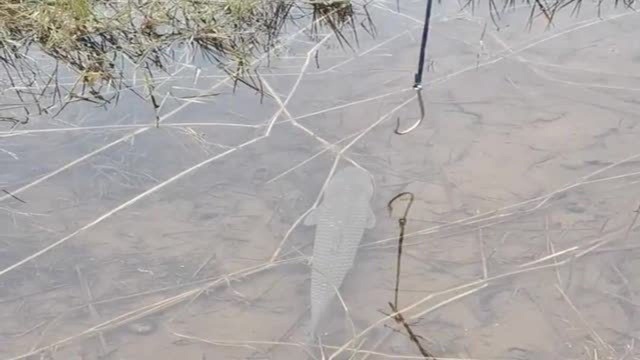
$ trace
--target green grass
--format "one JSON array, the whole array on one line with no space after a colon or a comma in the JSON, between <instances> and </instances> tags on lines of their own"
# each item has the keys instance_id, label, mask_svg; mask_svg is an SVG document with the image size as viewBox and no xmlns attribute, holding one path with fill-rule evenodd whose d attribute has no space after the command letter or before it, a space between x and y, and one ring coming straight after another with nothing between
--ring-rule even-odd
<instances>
[{"instance_id":1,"label":"green grass","mask_svg":"<svg viewBox=\"0 0 640 360\"><path fill-rule=\"evenodd\" d=\"M250 64L256 56L271 50L294 17L298 27L306 21L322 20L313 29L318 31L317 26L326 27L337 33L342 42L351 45L355 28L354 18L359 13L366 15L366 11L360 11L349 0L308 2L291 0L152 0L0 0L0 60L13 86L57 82L57 71L48 71L24 55L35 50L43 52L56 64L77 73L77 82L72 88L64 88L65 96L58 96L58 102L81 98L96 101L107 101L99 95L106 89L127 88L131 68L142 69L149 77L175 63L173 50L180 46L188 46L241 82L258 89ZM19 97L34 97L23 93Z\"/></svg>"},{"instance_id":2,"label":"green grass","mask_svg":"<svg viewBox=\"0 0 640 360\"><path fill-rule=\"evenodd\" d=\"M347 0L45 0L0 0L0 64L7 74L0 79L8 82L10 88L30 87L36 84L54 85L52 92L36 94L27 91L15 90L19 99L36 105L41 113L47 107L39 105L45 97L52 97L51 104L81 99L97 102L109 102L102 95L107 90L128 88L132 69L143 70L149 87L153 87L153 75L175 63L174 48L185 45L221 68L237 81L257 89L261 88L251 64L258 55L273 49L283 31L287 31L287 25L304 26L311 24L311 36L326 30L333 31L342 46L354 48L358 42L358 31L363 30L374 36L375 28L365 3ZM532 7L531 17L544 15L549 21L555 13L567 8L579 8L582 0L559 0L548 2L534 0L525 2ZM70 87L57 86L59 69L69 69L78 76L76 83ZM488 0L491 11L503 11L516 4L517 0L503 0L502 4L495 4L495 0ZM52 62L42 65L28 57L34 50L47 54ZM469 6L480 0L469 0L464 6Z\"/></svg>"}]
</instances>

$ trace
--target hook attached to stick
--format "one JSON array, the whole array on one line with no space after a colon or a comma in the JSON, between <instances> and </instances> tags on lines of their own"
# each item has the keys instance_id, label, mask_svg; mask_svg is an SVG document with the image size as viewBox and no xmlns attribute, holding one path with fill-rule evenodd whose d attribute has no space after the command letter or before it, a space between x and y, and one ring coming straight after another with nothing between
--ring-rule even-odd
<instances>
[{"instance_id":1,"label":"hook attached to stick","mask_svg":"<svg viewBox=\"0 0 640 360\"><path fill-rule=\"evenodd\" d=\"M431 13L433 0L427 0L425 18L423 26L422 40L419 53L418 68L414 76L414 85L413 87L416 91L420 109L420 116L419 120L406 130L400 130L400 118L397 119L397 125L394 132L399 135L404 135L416 129L421 124L425 117L425 107L421 92L422 90L422 83L426 54L428 38L430 26Z\"/></svg>"},{"instance_id":2,"label":"hook attached to stick","mask_svg":"<svg viewBox=\"0 0 640 360\"><path fill-rule=\"evenodd\" d=\"M414 194L410 192L403 192L398 194L388 202L387 207L388 210L390 214L392 213L393 209L393 205L395 201L404 196L408 196L409 197L409 201L407 206L406 207L402 217L399 219L399 223L402 227L406 224L407 218L414 200Z\"/></svg>"},{"instance_id":3,"label":"hook attached to stick","mask_svg":"<svg viewBox=\"0 0 640 360\"><path fill-rule=\"evenodd\" d=\"M416 96L418 101L420 112L420 118L410 127L405 130L400 130L400 117L397 118L397 125L394 131L396 134L401 135L407 134L415 129L421 124L425 117L425 109L424 102L422 96L422 85L415 85L414 88L416 91Z\"/></svg>"}]
</instances>

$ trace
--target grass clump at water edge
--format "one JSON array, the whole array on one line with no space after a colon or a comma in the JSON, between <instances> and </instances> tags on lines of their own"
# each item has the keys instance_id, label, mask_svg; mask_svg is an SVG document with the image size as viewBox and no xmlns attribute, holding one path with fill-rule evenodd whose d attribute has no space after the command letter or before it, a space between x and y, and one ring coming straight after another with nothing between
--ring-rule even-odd
<instances>
[{"instance_id":1,"label":"grass clump at water edge","mask_svg":"<svg viewBox=\"0 0 640 360\"><path fill-rule=\"evenodd\" d=\"M177 54L185 54L180 49L189 49L191 60L199 56L219 66L236 80L259 89L251 64L257 55L270 51L278 43L279 35L288 30L286 25L305 26L301 19L313 21L312 34L324 26L337 33L341 42L349 44L346 28L355 29L356 6L349 0L318 1L272 0L126 0L122 1L100 0L0 0L0 61L6 73L7 88L14 89L21 101L37 105L39 111L47 111L42 99L52 99L51 106L74 99L106 102L110 100L102 96L106 89L122 89L130 87L127 79L133 71L143 69L146 78L181 61ZM59 74L69 70L78 76L73 86L63 86L58 83ZM49 61L45 64L34 59L34 53L45 53ZM43 87L55 90L35 93L24 88Z\"/></svg>"}]
</instances>

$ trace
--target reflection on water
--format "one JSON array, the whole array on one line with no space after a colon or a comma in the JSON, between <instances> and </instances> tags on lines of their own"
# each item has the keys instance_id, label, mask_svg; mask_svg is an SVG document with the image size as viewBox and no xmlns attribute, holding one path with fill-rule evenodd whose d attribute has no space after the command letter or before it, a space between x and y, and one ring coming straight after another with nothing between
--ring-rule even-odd
<instances>
[{"instance_id":1,"label":"reflection on water","mask_svg":"<svg viewBox=\"0 0 640 360\"><path fill-rule=\"evenodd\" d=\"M267 95L262 103L252 90L231 87L217 69L204 69L195 85L192 76L169 77L159 92L195 86L204 92L216 86L220 95L196 101L168 97L161 109L162 126L154 127L155 113L132 97L106 113L76 102L56 119L36 119L16 133L0 131L0 189L0 249L0 359L297 359L309 357L339 359L425 358L522 359L637 358L639 268L637 252L639 187L638 112L637 13L614 8L600 14L584 7L579 17L559 14L550 30L537 20L530 31L524 31L530 8L517 8L501 17L499 32L478 10L474 15L452 3L435 6L429 50L433 68L425 74L424 97L429 117L417 130L400 137L393 133L396 118L413 119L417 113L412 82L421 25L414 14L422 14L423 2L404 2L398 14L395 4L375 3L370 12L377 29L375 38L362 37L355 51L343 50L334 37L324 41L315 64L316 45L300 34L261 75ZM340 298L326 317L328 333L319 345L308 342L310 269L314 231L301 223L321 197L321 190L333 171L355 163L367 170L376 182L371 208L379 221L364 234L353 268L340 287ZM387 205L398 194L403 195L394 201L390 217Z\"/></svg>"}]
</instances>

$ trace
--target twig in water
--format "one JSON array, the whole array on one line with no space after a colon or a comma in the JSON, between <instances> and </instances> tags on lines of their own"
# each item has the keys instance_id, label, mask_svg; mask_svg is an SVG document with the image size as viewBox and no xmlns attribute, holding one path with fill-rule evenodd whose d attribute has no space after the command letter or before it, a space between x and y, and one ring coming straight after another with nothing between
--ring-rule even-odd
<instances>
[{"instance_id":1,"label":"twig in water","mask_svg":"<svg viewBox=\"0 0 640 360\"><path fill-rule=\"evenodd\" d=\"M432 360L436 360L436 357L432 355L426 350L424 348L420 342L419 338L413 331L402 315L402 313L398 312L398 308L393 304L390 301L389 304L393 312L397 312L398 313L394 316L394 320L399 323L404 327L408 334L412 342L416 344L421 355L426 359Z\"/></svg>"},{"instance_id":2,"label":"twig in water","mask_svg":"<svg viewBox=\"0 0 640 360\"><path fill-rule=\"evenodd\" d=\"M86 298L86 305L89 311L92 321L100 321L101 317L100 315L93 305L94 298L88 283L86 279L81 272L80 267L76 265L75 268L78 279L83 292ZM101 356L105 356L110 351L107 351L107 343L105 338L103 332L98 330L98 337L100 344Z\"/></svg>"},{"instance_id":3,"label":"twig in water","mask_svg":"<svg viewBox=\"0 0 640 360\"><path fill-rule=\"evenodd\" d=\"M217 254L214 252L203 262L193 274L191 278L194 279L198 276L201 271L213 260L215 259Z\"/></svg>"},{"instance_id":4,"label":"twig in water","mask_svg":"<svg viewBox=\"0 0 640 360\"><path fill-rule=\"evenodd\" d=\"M153 76L151 70L146 66L147 73L144 74L145 85L154 110L155 118L155 127L159 129L161 120L158 111L160 107L158 102L154 93L155 91L155 86L153 82Z\"/></svg>"},{"instance_id":5,"label":"twig in water","mask_svg":"<svg viewBox=\"0 0 640 360\"><path fill-rule=\"evenodd\" d=\"M576 255L576 259L577 258L581 257L602 246L611 242L615 241L618 237L612 236L610 238L596 243L592 246ZM632 221L626 229L623 239L625 242L629 239L630 233L633 228L637 222L640 216L640 204L633 212L635 213Z\"/></svg>"},{"instance_id":6,"label":"twig in water","mask_svg":"<svg viewBox=\"0 0 640 360\"><path fill-rule=\"evenodd\" d=\"M26 201L25 201L14 195L8 191L4 189L2 189L2 191L11 197L21 202L26 204Z\"/></svg>"},{"instance_id":7,"label":"twig in water","mask_svg":"<svg viewBox=\"0 0 640 360\"><path fill-rule=\"evenodd\" d=\"M598 344L601 349L613 352L613 350L609 344L608 345L593 328L582 314L573 303L567 295L560 286L556 284L556 288L562 297L569 306L576 314L580 320L589 332L594 341Z\"/></svg>"},{"instance_id":8,"label":"twig in water","mask_svg":"<svg viewBox=\"0 0 640 360\"><path fill-rule=\"evenodd\" d=\"M547 250L550 254L552 257L556 253L554 245L550 235L550 217L547 213L547 216L545 216L545 235L547 243ZM558 268L555 268L555 272L558 284L558 286L562 287L563 285L559 270ZM553 261L557 264L557 259L554 257ZM567 283L567 287L568 285L570 283Z\"/></svg>"},{"instance_id":9,"label":"twig in water","mask_svg":"<svg viewBox=\"0 0 640 360\"><path fill-rule=\"evenodd\" d=\"M482 229L482 227L479 227L477 233L477 238L479 246L480 251L481 261L483 273L483 279L487 279L488 277L487 259L486 258L484 244Z\"/></svg>"}]
</instances>

